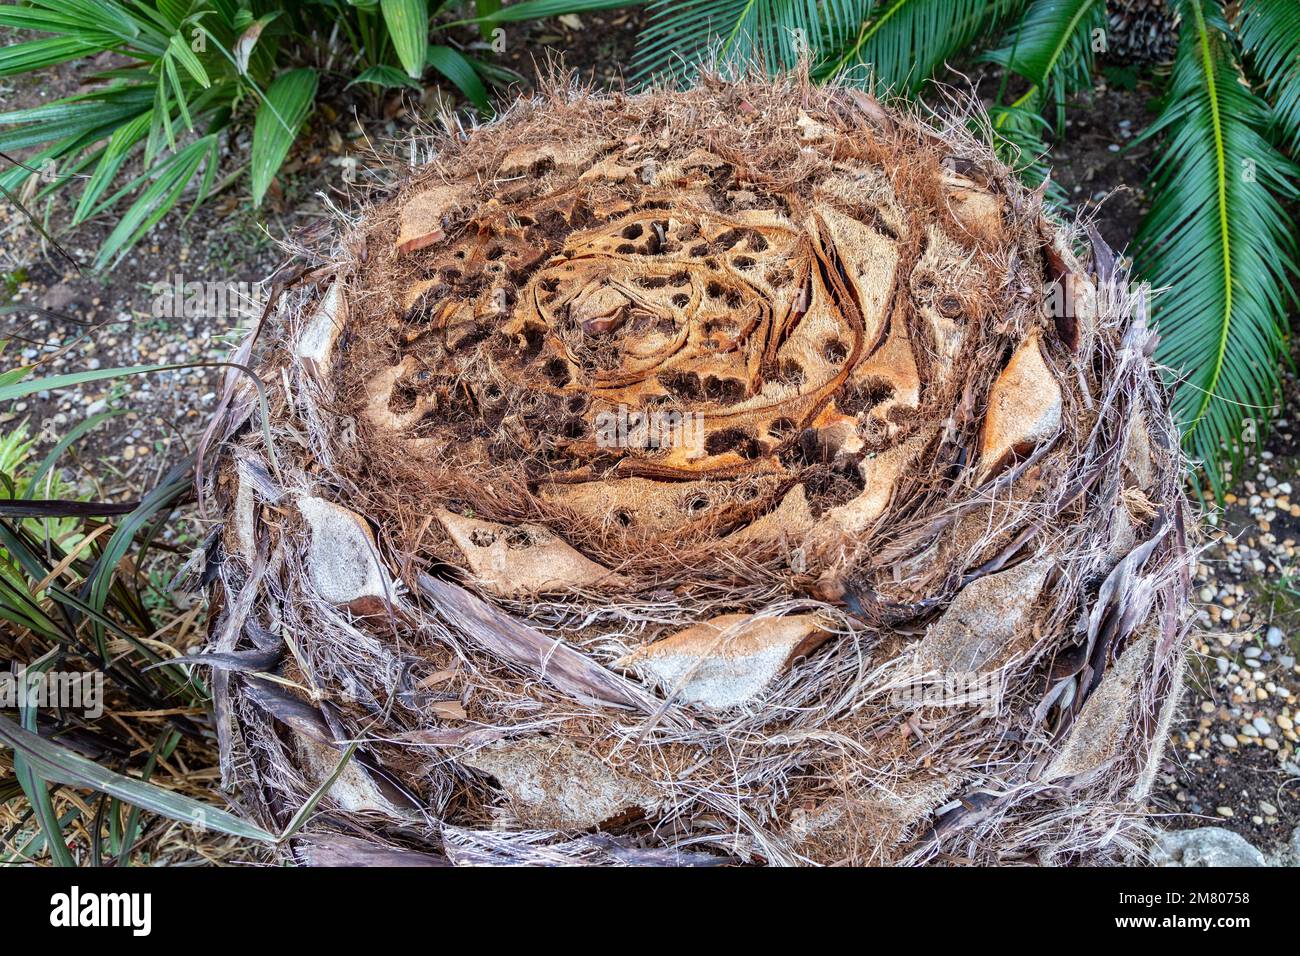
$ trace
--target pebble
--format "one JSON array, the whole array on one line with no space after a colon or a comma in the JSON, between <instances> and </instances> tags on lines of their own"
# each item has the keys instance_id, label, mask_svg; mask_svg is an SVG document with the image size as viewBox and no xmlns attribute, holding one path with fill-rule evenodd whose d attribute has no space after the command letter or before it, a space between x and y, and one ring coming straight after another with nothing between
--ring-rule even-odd
<instances>
[{"instance_id":1,"label":"pebble","mask_svg":"<svg viewBox=\"0 0 1300 956\"><path fill-rule=\"evenodd\" d=\"M1277 816L1278 810L1276 806L1266 801L1261 801L1259 804L1259 808L1262 814L1267 817Z\"/></svg>"},{"instance_id":2,"label":"pebble","mask_svg":"<svg viewBox=\"0 0 1300 956\"><path fill-rule=\"evenodd\" d=\"M1226 747L1233 749L1238 748L1238 743L1235 737L1226 733L1222 733L1219 738L1220 742Z\"/></svg>"},{"instance_id":3,"label":"pebble","mask_svg":"<svg viewBox=\"0 0 1300 956\"><path fill-rule=\"evenodd\" d=\"M1283 633L1279 627L1275 626L1270 626L1266 634L1266 643L1271 647L1278 647L1282 645L1284 638Z\"/></svg>"},{"instance_id":4,"label":"pebble","mask_svg":"<svg viewBox=\"0 0 1300 956\"><path fill-rule=\"evenodd\" d=\"M1234 816L1234 812L1231 807L1221 806L1216 809L1217 814L1226 818L1230 818Z\"/></svg>"}]
</instances>

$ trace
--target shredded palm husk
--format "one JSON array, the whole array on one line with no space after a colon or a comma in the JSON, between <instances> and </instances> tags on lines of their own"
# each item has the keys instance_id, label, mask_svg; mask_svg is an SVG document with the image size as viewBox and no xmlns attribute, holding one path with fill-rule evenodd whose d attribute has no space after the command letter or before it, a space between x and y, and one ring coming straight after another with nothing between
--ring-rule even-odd
<instances>
[{"instance_id":1,"label":"shredded palm husk","mask_svg":"<svg viewBox=\"0 0 1300 956\"><path fill-rule=\"evenodd\" d=\"M1095 232L1061 225L970 132L967 115L919 115L852 89L712 76L690 91L606 96L560 81L484 126L429 135L413 147L414 169L276 275L266 316L235 355L265 386L233 370L201 455L200 497L224 519L210 550L213 609L209 652L225 783L250 812L280 827L337 771L324 801L292 845L304 862L602 863L1075 863L1140 858L1147 836L1142 811L1182 679L1192 555L1178 436L1154 365L1143 303Z\"/></svg>"}]
</instances>

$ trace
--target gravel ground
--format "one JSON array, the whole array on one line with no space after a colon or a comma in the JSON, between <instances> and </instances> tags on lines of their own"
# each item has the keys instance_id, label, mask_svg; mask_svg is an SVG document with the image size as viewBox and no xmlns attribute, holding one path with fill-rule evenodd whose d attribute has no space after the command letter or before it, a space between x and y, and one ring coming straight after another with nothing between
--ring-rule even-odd
<instances>
[{"instance_id":1,"label":"gravel ground","mask_svg":"<svg viewBox=\"0 0 1300 956\"><path fill-rule=\"evenodd\" d=\"M1178 727L1173 731L1158 783L1157 808L1171 815L1168 826L1189 827L1216 824L1236 831L1266 852L1280 850L1300 822L1300 746L1297 690L1300 686L1300 564L1296 556L1300 535L1300 449L1291 419L1281 418L1258 456L1249 459L1223 514L1214 516L1196 579L1198 630ZM1292 375L1287 382L1287 410L1299 407L1300 387Z\"/></svg>"},{"instance_id":2,"label":"gravel ground","mask_svg":"<svg viewBox=\"0 0 1300 956\"><path fill-rule=\"evenodd\" d=\"M1153 811L1169 827L1221 826L1235 831L1265 851L1280 848L1300 821L1300 712L1295 693L1300 684L1300 580L1295 553L1300 534L1300 448L1291 419L1283 418L1234 483L1227 508L1210 527L1197 577L1199 626L1188 684L1157 783ZM280 256L277 241L325 215L318 190L332 191L340 167L362 152L363 143L398 139L421 111L446 95L433 86L417 99L395 94L383 100L327 100L312 120L312 133L292 152L283 189L274 191L267 209L249 210L242 182L183 222L173 216L116 267L101 276L66 270L16 209L0 204L0 303L18 307L0 318L0 336L17 338L0 367L44 357L48 373L153 363L217 361L223 358L244 321L238 313L169 318L155 314L156 284L182 274L188 282L247 283L271 274ZM0 408L0 428L23 422L46 440L99 410L122 411L81 443L66 460L65 478L101 499L135 498L196 440L215 399L219 368L191 368L47 393ZM1108 88L1103 84L1087 105L1071 111L1067 144L1052 155L1057 175L1086 215L1105 197L1098 219L1104 235L1119 249L1129 241L1146 205L1141 184L1149 151L1131 140L1149 117L1150 87ZM624 13L514 27L508 34L507 63L531 76L547 50L566 54L568 64L602 86L617 86L627 67L636 20ZM52 81L0 88L6 108L35 105L67 90L70 78L56 73ZM94 222L63 241L77 261L88 262L113 221ZM192 540L199 529L189 513L170 533ZM1287 377L1287 413L1295 416L1300 385ZM67 211L58 201L46 210L56 227Z\"/></svg>"}]
</instances>

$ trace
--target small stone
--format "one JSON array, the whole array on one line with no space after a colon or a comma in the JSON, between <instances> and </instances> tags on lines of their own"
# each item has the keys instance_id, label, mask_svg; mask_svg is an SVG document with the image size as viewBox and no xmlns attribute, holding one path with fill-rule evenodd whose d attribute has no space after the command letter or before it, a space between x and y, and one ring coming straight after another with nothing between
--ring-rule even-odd
<instances>
[{"instance_id":1,"label":"small stone","mask_svg":"<svg viewBox=\"0 0 1300 956\"><path fill-rule=\"evenodd\" d=\"M1219 736L1220 742L1226 747L1234 749L1238 747L1238 743L1234 736L1224 733Z\"/></svg>"},{"instance_id":2,"label":"small stone","mask_svg":"<svg viewBox=\"0 0 1300 956\"><path fill-rule=\"evenodd\" d=\"M1259 804L1259 808L1262 814L1267 817L1277 816L1278 810L1276 806L1266 801L1261 801Z\"/></svg>"},{"instance_id":3,"label":"small stone","mask_svg":"<svg viewBox=\"0 0 1300 956\"><path fill-rule=\"evenodd\" d=\"M1265 866L1266 861L1262 853L1238 834L1221 827L1201 827L1193 830L1169 831L1161 834L1152 853L1152 860L1156 865L1168 867L1188 867Z\"/></svg>"},{"instance_id":4,"label":"small stone","mask_svg":"<svg viewBox=\"0 0 1300 956\"><path fill-rule=\"evenodd\" d=\"M1216 814L1225 818L1231 818L1234 816L1234 812L1231 807L1225 806L1216 807Z\"/></svg>"},{"instance_id":5,"label":"small stone","mask_svg":"<svg viewBox=\"0 0 1300 956\"><path fill-rule=\"evenodd\" d=\"M1267 719L1261 716L1253 719L1252 722L1253 727L1263 736L1267 736L1271 734L1273 728Z\"/></svg>"},{"instance_id":6,"label":"small stone","mask_svg":"<svg viewBox=\"0 0 1300 956\"><path fill-rule=\"evenodd\" d=\"M1266 634L1266 642L1271 647L1279 647L1283 643L1284 635L1280 628L1276 626L1270 626Z\"/></svg>"}]
</instances>

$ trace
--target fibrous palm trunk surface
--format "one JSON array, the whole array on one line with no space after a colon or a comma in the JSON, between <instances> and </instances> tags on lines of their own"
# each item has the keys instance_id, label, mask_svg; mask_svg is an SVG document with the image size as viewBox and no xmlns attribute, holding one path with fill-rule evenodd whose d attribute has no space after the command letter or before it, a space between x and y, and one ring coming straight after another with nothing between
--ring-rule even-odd
<instances>
[{"instance_id":1,"label":"fibrous palm trunk surface","mask_svg":"<svg viewBox=\"0 0 1300 956\"><path fill-rule=\"evenodd\" d=\"M256 362L269 402L234 374L213 427L202 488L223 513L210 651L224 770L246 806L281 826L338 765L346 741L362 742L295 846L305 861L447 858L453 862L1063 862L1126 857L1141 850L1141 809L1181 677L1189 556L1177 436L1151 365L1142 309L1099 239L1081 265L1068 232L954 120L942 127L889 110L858 91L811 88L795 77L778 83L710 80L692 91L609 97L562 88L521 103L489 126L434 138L430 160L292 272L238 358Z\"/></svg>"}]
</instances>

